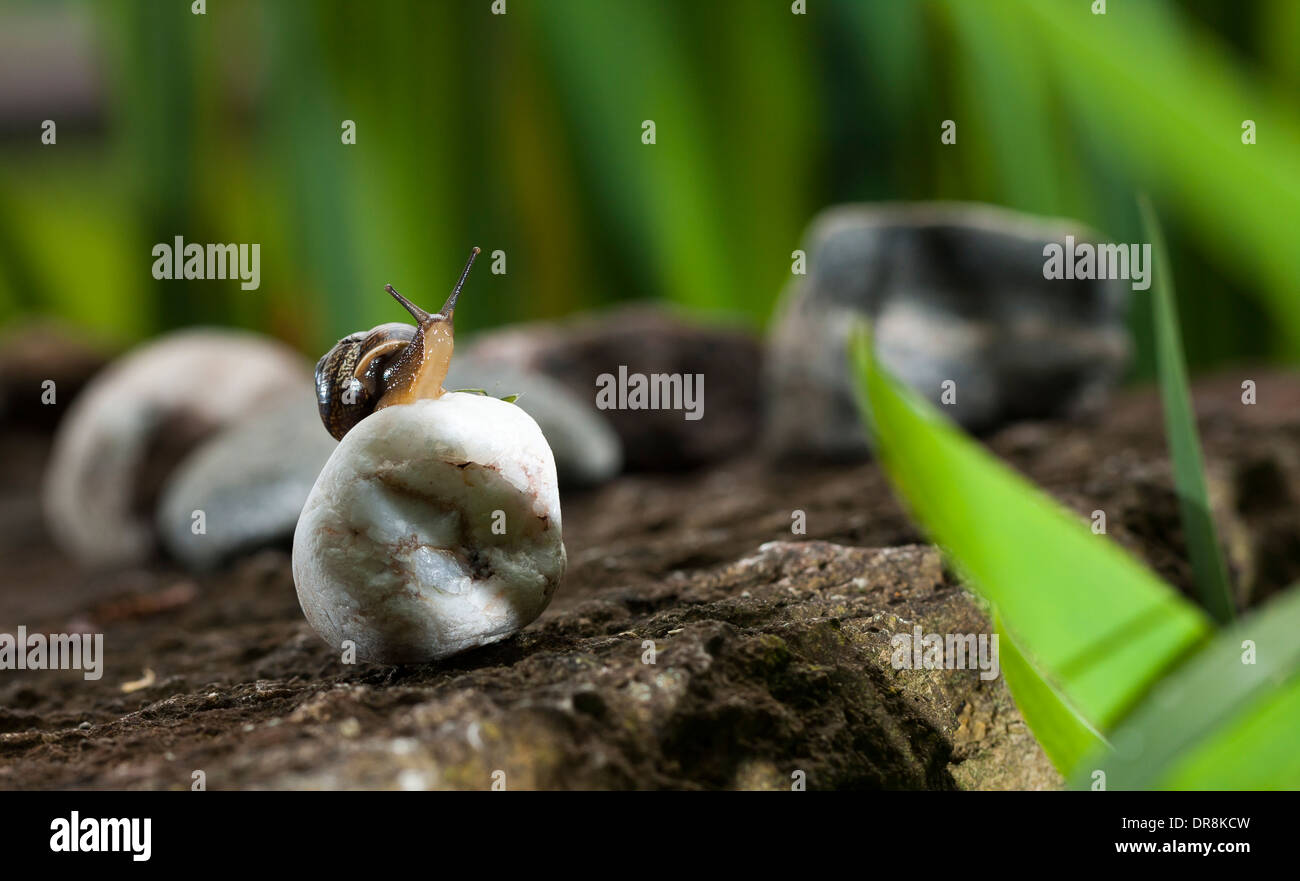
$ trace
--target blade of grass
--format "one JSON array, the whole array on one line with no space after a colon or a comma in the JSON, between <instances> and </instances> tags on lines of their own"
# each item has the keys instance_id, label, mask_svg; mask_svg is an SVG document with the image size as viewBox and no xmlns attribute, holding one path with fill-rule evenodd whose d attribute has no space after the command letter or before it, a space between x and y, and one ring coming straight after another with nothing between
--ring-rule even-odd
<instances>
[{"instance_id":1,"label":"blade of grass","mask_svg":"<svg viewBox=\"0 0 1300 881\"><path fill-rule=\"evenodd\" d=\"M1182 757L1160 782L1161 788L1180 790L1300 790L1300 751L1296 751L1293 737L1279 736L1279 732L1293 732L1300 728L1300 679L1293 678L1285 688L1262 701L1233 723L1203 742L1190 755Z\"/></svg>"},{"instance_id":2,"label":"blade of grass","mask_svg":"<svg viewBox=\"0 0 1300 881\"><path fill-rule=\"evenodd\" d=\"M646 2L603 4L599 16L584 10L591 4L554 2L535 5L533 12L545 63L558 86L578 150L577 160L593 180L593 200L603 223L615 226L617 246L626 248L647 288L699 308L732 309L743 304L746 292L737 287L740 274L730 270L720 216L726 204L710 144L716 142L716 122L692 75L684 42L674 32L680 14L666 15L667 6ZM643 120L654 120L657 140L653 146L641 142Z\"/></svg>"},{"instance_id":3,"label":"blade of grass","mask_svg":"<svg viewBox=\"0 0 1300 881\"><path fill-rule=\"evenodd\" d=\"M1070 783L1086 789L1095 769L1106 772L1106 789L1201 788L1227 784L1228 788L1300 788L1300 767L1295 760L1294 733L1300 729L1300 643L1293 635L1300 630L1300 589L1293 588L1265 608L1225 630L1201 651L1162 680L1112 734L1113 750L1080 765ZM1247 664L1244 643L1252 642L1252 662ZM1279 764L1272 759L1281 753L1288 758ZM1278 751L1275 741L1285 741L1287 748ZM1224 764L1233 768L1231 775L1223 773Z\"/></svg>"},{"instance_id":4,"label":"blade of grass","mask_svg":"<svg viewBox=\"0 0 1300 881\"><path fill-rule=\"evenodd\" d=\"M309 7L286 4L267 8L268 28L279 50L272 54L268 80L268 153L278 165L278 181L295 222L295 261L306 272L306 281L322 299L323 308L317 310L326 320L320 339L338 339L352 328L366 326L365 311L376 296L363 297L354 244L356 220L354 174L338 138L339 120L348 116L337 107L337 97L324 70L324 49L321 38L322 17Z\"/></svg>"},{"instance_id":5,"label":"blade of grass","mask_svg":"<svg viewBox=\"0 0 1300 881\"><path fill-rule=\"evenodd\" d=\"M1157 369L1175 486L1179 499L1183 530L1201 604L1220 624L1232 621L1234 612L1226 570L1211 517L1202 456L1188 385L1182 344L1174 296L1174 285L1161 228L1149 200L1144 195L1140 200L1140 208L1147 237L1151 243L1154 261L1151 292L1154 299L1154 313Z\"/></svg>"},{"instance_id":6,"label":"blade of grass","mask_svg":"<svg viewBox=\"0 0 1300 881\"><path fill-rule=\"evenodd\" d=\"M964 149L984 152L983 163L993 173L1001 204L1027 211L1049 213L1061 205L1063 152L1053 148L1051 127L1053 100L1049 84L1040 74L1038 47L1022 18L995 4L984 6L956 1L942 6L952 18L963 51L956 56L963 67L955 87L968 91L963 103L977 111L969 121L963 121L965 132L975 136ZM979 96L997 94L1004 100L988 102Z\"/></svg>"},{"instance_id":7,"label":"blade of grass","mask_svg":"<svg viewBox=\"0 0 1300 881\"><path fill-rule=\"evenodd\" d=\"M1025 656L995 611L993 618L995 630L999 635L999 667L1018 708L1043 749L1058 771L1067 776L1083 757L1100 753L1108 748L1107 742L1065 699L1057 688L1047 681Z\"/></svg>"},{"instance_id":8,"label":"blade of grass","mask_svg":"<svg viewBox=\"0 0 1300 881\"><path fill-rule=\"evenodd\" d=\"M1211 624L1200 611L1109 540L1092 534L1086 524L997 461L913 393L884 372L875 359L868 330L860 328L852 343L863 413L869 413L881 465L918 520L957 563L973 588L995 605L1026 655L1091 726L1103 732L1113 725L1158 676L1207 637Z\"/></svg>"}]
</instances>

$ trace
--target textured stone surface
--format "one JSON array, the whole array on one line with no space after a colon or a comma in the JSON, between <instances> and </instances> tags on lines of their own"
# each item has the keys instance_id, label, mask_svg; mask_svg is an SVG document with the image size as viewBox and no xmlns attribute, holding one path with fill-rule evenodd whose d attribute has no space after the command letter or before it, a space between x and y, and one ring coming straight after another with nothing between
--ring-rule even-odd
<instances>
[{"instance_id":1,"label":"textured stone surface","mask_svg":"<svg viewBox=\"0 0 1300 881\"><path fill-rule=\"evenodd\" d=\"M847 339L856 323L870 320L880 360L897 376L938 404L944 381L955 381L955 403L943 407L950 417L980 433L1018 419L1063 416L1096 409L1123 369L1129 349L1123 311L1129 283L1043 279L1044 243L1063 242L1067 233L1094 243L1097 237L1071 222L1022 215L985 205L927 205L837 206L816 217L807 234L808 274L789 283L771 323L765 374L766 444L776 455L857 458L867 452L846 354Z\"/></svg>"},{"instance_id":2,"label":"textured stone surface","mask_svg":"<svg viewBox=\"0 0 1300 881\"><path fill-rule=\"evenodd\" d=\"M731 564L666 580L653 591L616 589L577 599L516 639L430 667L349 669L284 609L274 615L244 587L226 602L258 649L205 633L173 651L150 662L161 670L154 684L126 695L118 678L102 688L106 703L83 731L80 716L65 711L36 728L34 716L18 709L0 720L0 785L19 785L22 761L60 762L57 779L113 786L187 787L192 767L206 770L209 788L272 787L489 788L496 770L504 770L509 788L788 788L794 771L804 771L809 788L952 788L958 785L1053 786L1057 782L999 682L983 683L976 672L894 671L889 665L889 636L919 623L928 630L987 631L986 619L945 576L937 553L921 545L871 551L815 542L770 544ZM126 744L167 728L167 749L142 749L129 761L102 765L71 760L88 742ZM242 566L239 579L281 600L289 589L281 556L270 551ZM212 674L233 664L247 669L248 680ZM655 664L643 663L647 640L656 646ZM80 687L69 679L58 685L72 695Z\"/></svg>"},{"instance_id":3,"label":"textured stone surface","mask_svg":"<svg viewBox=\"0 0 1300 881\"><path fill-rule=\"evenodd\" d=\"M555 462L537 424L516 405L478 394L449 392L434 400L422 400L378 410L347 432L324 466L304 506L293 539L293 573L301 608L317 633L338 652L350 641L360 659L389 663L422 663L503 639L535 620L548 604L566 567Z\"/></svg>"}]
</instances>

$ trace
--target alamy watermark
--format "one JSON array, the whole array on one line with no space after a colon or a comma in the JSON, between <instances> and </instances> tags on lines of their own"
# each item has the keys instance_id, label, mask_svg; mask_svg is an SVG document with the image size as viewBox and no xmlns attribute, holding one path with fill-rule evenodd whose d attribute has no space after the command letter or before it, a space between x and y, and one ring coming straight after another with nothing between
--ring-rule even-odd
<instances>
[{"instance_id":1,"label":"alamy watermark","mask_svg":"<svg viewBox=\"0 0 1300 881\"><path fill-rule=\"evenodd\" d=\"M239 278L243 290L256 290L260 285L260 243L215 244L184 243L183 236L175 236L173 244L159 243L153 246L151 253L155 260L151 269L154 279L219 280Z\"/></svg>"},{"instance_id":2,"label":"alamy watermark","mask_svg":"<svg viewBox=\"0 0 1300 881\"><path fill-rule=\"evenodd\" d=\"M703 415L703 374L691 374L629 373L627 365L619 365L618 374L602 373L596 379L597 388L595 402L598 409L604 410L675 409L684 411L684 418L691 421L700 420Z\"/></svg>"},{"instance_id":3,"label":"alamy watermark","mask_svg":"<svg viewBox=\"0 0 1300 881\"><path fill-rule=\"evenodd\" d=\"M1044 261L1043 276L1049 280L1073 279L1088 280L1106 279L1117 280L1131 280L1133 290L1147 290L1151 283L1151 244L1096 243L1077 242L1073 236L1066 235L1064 245L1054 242L1045 245L1043 251Z\"/></svg>"},{"instance_id":4,"label":"alamy watermark","mask_svg":"<svg viewBox=\"0 0 1300 881\"><path fill-rule=\"evenodd\" d=\"M982 680L988 681L998 678L1000 671L997 634L924 633L920 626L916 625L911 633L903 632L894 635L890 642L892 649L891 664L895 670L921 669L978 669Z\"/></svg>"},{"instance_id":5,"label":"alamy watermark","mask_svg":"<svg viewBox=\"0 0 1300 881\"><path fill-rule=\"evenodd\" d=\"M0 670L83 670L85 680L99 680L103 673L103 634L56 634L28 633L26 626L20 625L16 634L0 633Z\"/></svg>"},{"instance_id":6,"label":"alamy watermark","mask_svg":"<svg viewBox=\"0 0 1300 881\"><path fill-rule=\"evenodd\" d=\"M151 818L107 818L81 817L78 811L72 811L69 818L56 818L50 822L50 850L55 853L100 852L122 852L131 854L133 861L141 862L148 861L151 856Z\"/></svg>"}]
</instances>

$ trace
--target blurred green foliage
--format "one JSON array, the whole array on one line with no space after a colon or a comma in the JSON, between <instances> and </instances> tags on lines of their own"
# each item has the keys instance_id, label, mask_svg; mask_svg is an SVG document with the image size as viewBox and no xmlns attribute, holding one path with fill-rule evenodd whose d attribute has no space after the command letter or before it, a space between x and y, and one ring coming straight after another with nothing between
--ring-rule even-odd
<instances>
[{"instance_id":1,"label":"blurred green foliage","mask_svg":"<svg viewBox=\"0 0 1300 881\"><path fill-rule=\"evenodd\" d=\"M124 343L185 323L216 322L265 329L314 354L346 332L402 317L381 288L388 281L426 307L440 304L472 244L507 253L506 275L475 269L457 322L470 329L653 296L762 326L790 272L791 257L811 216L830 203L860 200L972 199L1085 220L1114 242L1141 240L1133 194L1148 190L1168 223L1188 353L1193 365L1300 356L1300 116L1296 108L1300 3L1111 2L1106 16L1091 15L1090 0L808 0L807 15L793 16L788 0L508 0L506 17L491 15L490 0L258 3L209 0L206 16L192 16L188 0L9 0L0 7L0 30L13 40L37 22L87 37L55 42L6 87L41 96L0 130L0 322L31 313L55 313ZM192 242L261 242L262 287L244 292L235 282L156 282L150 247L179 235ZM99 108L82 126L69 120L52 87L60 48L90 56ZM1139 341L1151 339L1149 302L1138 292L1133 315ZM57 146L40 145L41 119L61 121ZM958 144L939 143L944 119L958 122ZM1153 375L1152 351L1140 343L1137 373ZM1258 144L1240 143L1244 119L1256 120ZM357 122L356 146L340 143L344 119ZM655 120L657 143L642 144L642 121Z\"/></svg>"}]
</instances>

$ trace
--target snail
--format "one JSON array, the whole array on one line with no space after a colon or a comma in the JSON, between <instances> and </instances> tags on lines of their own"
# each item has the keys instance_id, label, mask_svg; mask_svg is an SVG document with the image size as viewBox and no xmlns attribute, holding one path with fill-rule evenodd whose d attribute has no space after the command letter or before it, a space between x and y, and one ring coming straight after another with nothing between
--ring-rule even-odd
<instances>
[{"instance_id":1,"label":"snail","mask_svg":"<svg viewBox=\"0 0 1300 881\"><path fill-rule=\"evenodd\" d=\"M441 393L454 346L453 317L457 300L480 248L474 247L455 287L439 312L431 314L412 303L389 284L384 289L404 307L417 322L416 326L394 322L351 334L341 340L319 360L315 371L316 394L322 420L332 436L339 440L361 420L377 409L422 398L437 398Z\"/></svg>"},{"instance_id":2,"label":"snail","mask_svg":"<svg viewBox=\"0 0 1300 881\"><path fill-rule=\"evenodd\" d=\"M346 654L351 646L359 659L391 664L423 663L506 638L535 620L550 602L566 568L554 456L535 420L510 401L443 388L454 345L453 313L478 249L474 249L451 295L438 313L427 313L386 285L388 292L417 320L417 326L386 324L345 337L317 364L316 398L323 425L340 442L321 471L304 506L295 531L292 564L299 602L309 623L324 640Z\"/></svg>"}]
</instances>

